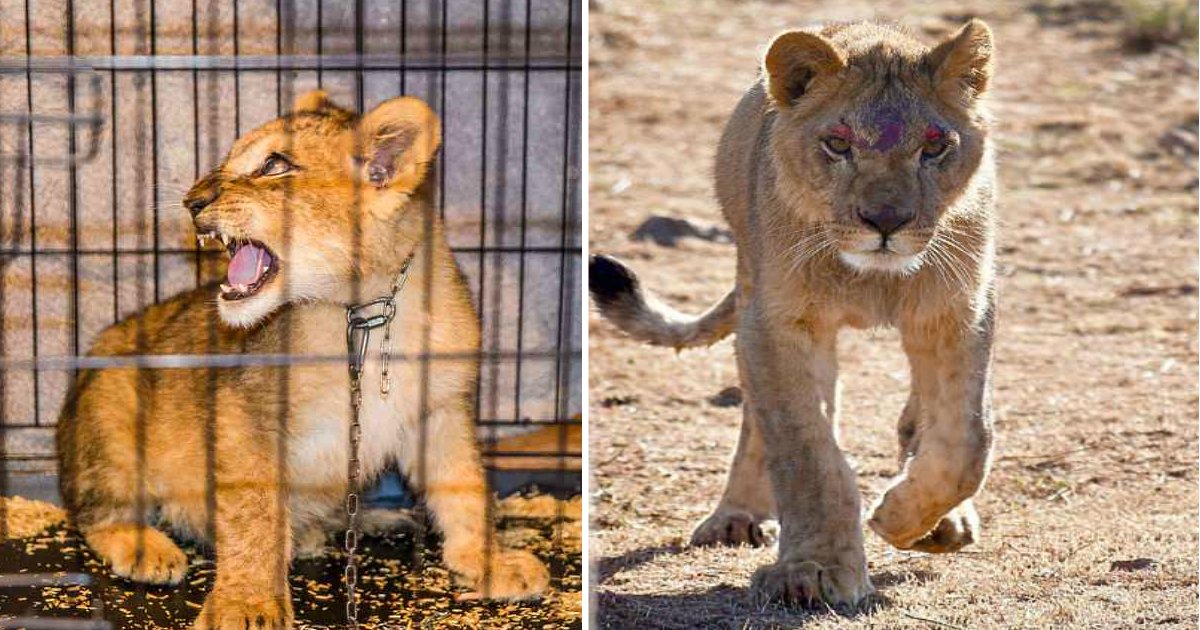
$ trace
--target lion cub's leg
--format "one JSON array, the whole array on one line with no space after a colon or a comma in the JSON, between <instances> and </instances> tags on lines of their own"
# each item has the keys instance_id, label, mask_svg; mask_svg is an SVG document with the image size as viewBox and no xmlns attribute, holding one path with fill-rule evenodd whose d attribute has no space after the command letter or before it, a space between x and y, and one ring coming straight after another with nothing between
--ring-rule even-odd
<instances>
[{"instance_id":1,"label":"lion cub's leg","mask_svg":"<svg viewBox=\"0 0 1200 630\"><path fill-rule=\"evenodd\" d=\"M912 376L913 382L909 397L897 423L897 433L899 445L899 464L902 468L909 458L915 453L918 446L917 433L920 417L920 402L917 389L915 367Z\"/></svg>"},{"instance_id":2,"label":"lion cub's leg","mask_svg":"<svg viewBox=\"0 0 1200 630\"><path fill-rule=\"evenodd\" d=\"M832 327L807 327L788 320L770 321L752 303L743 315L738 335L740 354L745 356L749 404L760 424L765 448L766 460L781 523L778 561L755 572L753 588L763 596L806 605L821 601L837 607L854 607L873 590L867 572L860 517L860 501L854 474L837 445L835 434L835 401L828 396L837 391L836 329Z\"/></svg>"},{"instance_id":3,"label":"lion cub's leg","mask_svg":"<svg viewBox=\"0 0 1200 630\"><path fill-rule=\"evenodd\" d=\"M400 464L414 488L423 493L425 502L444 537L444 559L449 569L463 578L475 591L472 596L503 599L520 599L540 595L549 585L549 574L544 564L528 551L502 549L495 536L487 505L490 499L470 416L463 408L442 408L429 414L424 429L413 431L413 439L405 440L399 458Z\"/></svg>"},{"instance_id":4,"label":"lion cub's leg","mask_svg":"<svg viewBox=\"0 0 1200 630\"><path fill-rule=\"evenodd\" d=\"M211 630L235 628L262 628L279 630L291 627L293 616L287 573L291 556L292 530L286 493L282 490L274 453L250 447L242 440L234 447L218 435L218 449L215 532L216 580L193 626L194 630Z\"/></svg>"},{"instance_id":5,"label":"lion cub's leg","mask_svg":"<svg viewBox=\"0 0 1200 630\"><path fill-rule=\"evenodd\" d=\"M980 526L978 516L970 499L962 503L941 519L931 532L913 544L912 549L932 553L946 553L956 551L974 542L977 537ZM920 424L920 401L918 380L921 376L916 368L913 368L913 387L903 412L898 423L899 455L899 463L902 469L919 448L918 431ZM936 387L936 383L930 383L929 387Z\"/></svg>"},{"instance_id":6,"label":"lion cub's leg","mask_svg":"<svg viewBox=\"0 0 1200 630\"><path fill-rule=\"evenodd\" d=\"M73 407L69 402L60 421L59 440L63 498L71 511L73 521L87 544L116 575L134 581L155 584L177 584L184 578L187 568L187 557L166 534L146 524L148 517L158 505L158 497L150 496L145 481L139 484L139 469L132 455L138 452L133 427L122 424L119 406L105 407L92 401L105 398L84 390Z\"/></svg>"},{"instance_id":7,"label":"lion cub's leg","mask_svg":"<svg viewBox=\"0 0 1200 630\"><path fill-rule=\"evenodd\" d=\"M724 492L717 506L709 516L697 526L692 535L691 544L696 546L748 544L754 546L761 546L772 542L761 526L764 521L775 517L775 503L766 469L765 450L757 419L753 417L749 401L744 404L744 417L738 442Z\"/></svg>"},{"instance_id":8,"label":"lion cub's leg","mask_svg":"<svg viewBox=\"0 0 1200 630\"><path fill-rule=\"evenodd\" d=\"M974 538L978 520L972 505L963 503L978 491L985 479L992 442L989 379L992 336L992 315L990 307L979 325L967 331L955 324L914 326L902 329L905 349L912 363L919 410L916 433L907 448L916 451L875 507L869 523L873 530L898 549L921 548L925 550L950 551L969 543Z\"/></svg>"},{"instance_id":9,"label":"lion cub's leg","mask_svg":"<svg viewBox=\"0 0 1200 630\"><path fill-rule=\"evenodd\" d=\"M155 584L177 584L184 578L188 563L186 556L166 534L146 524L139 517L133 498L138 491L135 482L125 483L134 477L120 462L110 462L111 467L97 474L75 474L71 482L73 495L88 497L88 503L77 506L74 520L87 544L116 575L134 581ZM151 499L147 497L142 512L147 514ZM87 468L94 471L100 468L94 465Z\"/></svg>"}]
</instances>

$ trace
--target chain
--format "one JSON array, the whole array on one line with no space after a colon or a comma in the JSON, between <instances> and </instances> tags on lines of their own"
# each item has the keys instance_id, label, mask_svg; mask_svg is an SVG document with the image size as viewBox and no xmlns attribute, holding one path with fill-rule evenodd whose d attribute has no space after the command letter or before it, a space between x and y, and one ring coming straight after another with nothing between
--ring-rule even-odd
<instances>
[{"instance_id":1,"label":"chain","mask_svg":"<svg viewBox=\"0 0 1200 630\"><path fill-rule=\"evenodd\" d=\"M358 549L361 463L359 459L359 449L361 438L361 411L363 400L361 382L371 331L380 327L384 329L381 347L381 396L386 397L390 389L389 365L391 349L391 324L396 312L395 299L406 282L412 256L410 253L393 285L391 294L360 305L352 305L347 308L347 340L349 356L350 390L352 413L349 430L348 488L346 498L347 528L344 535L344 548L347 557L344 569L344 580L346 595L346 615L349 629L359 628L356 593L358 578L356 557ZM359 312L383 306L383 314L364 315Z\"/></svg>"},{"instance_id":2,"label":"chain","mask_svg":"<svg viewBox=\"0 0 1200 630\"><path fill-rule=\"evenodd\" d=\"M407 271L410 261L406 261L401 272L392 287L392 299L386 303L387 310L385 314L390 324L384 327L384 335L381 347L381 375L380 392L383 397L387 397L391 387L391 381L389 372L391 348L391 329L390 322L395 313L395 306L394 299L405 286L408 275Z\"/></svg>"},{"instance_id":3,"label":"chain","mask_svg":"<svg viewBox=\"0 0 1200 630\"><path fill-rule=\"evenodd\" d=\"M361 434L360 413L362 398L360 383L360 374L352 370L351 385L351 401L353 412L351 420L349 437L350 445L350 453L348 479L348 491L346 499L346 510L348 517L348 525L345 534L344 545L347 557L344 573L344 580L346 592L346 616L350 628L358 629L356 592L357 584L357 567L356 558L358 539L359 486L360 464L358 457L358 450ZM364 332L364 338L370 333Z\"/></svg>"}]
</instances>

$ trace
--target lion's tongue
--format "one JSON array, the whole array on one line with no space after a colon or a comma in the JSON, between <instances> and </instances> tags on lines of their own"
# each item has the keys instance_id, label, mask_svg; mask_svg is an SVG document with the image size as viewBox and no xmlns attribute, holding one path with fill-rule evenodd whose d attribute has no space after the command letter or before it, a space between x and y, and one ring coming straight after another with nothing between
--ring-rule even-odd
<instances>
[{"instance_id":1,"label":"lion's tongue","mask_svg":"<svg viewBox=\"0 0 1200 630\"><path fill-rule=\"evenodd\" d=\"M228 283L236 288L241 285L250 286L259 280L271 263L271 256L266 250L249 243L237 248L228 266L227 275Z\"/></svg>"}]
</instances>

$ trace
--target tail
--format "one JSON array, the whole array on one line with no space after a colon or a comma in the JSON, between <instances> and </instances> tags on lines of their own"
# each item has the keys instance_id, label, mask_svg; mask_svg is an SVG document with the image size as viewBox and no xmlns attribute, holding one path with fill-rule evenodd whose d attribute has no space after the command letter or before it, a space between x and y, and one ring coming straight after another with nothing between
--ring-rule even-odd
<instances>
[{"instance_id":1,"label":"tail","mask_svg":"<svg viewBox=\"0 0 1200 630\"><path fill-rule=\"evenodd\" d=\"M610 257L597 255L592 257L589 266L589 288L594 301L602 315L631 337L649 344L679 349L711 345L732 333L737 321L736 286L721 301L700 316L689 316L675 310L643 291L637 278L631 270L622 263Z\"/></svg>"}]
</instances>

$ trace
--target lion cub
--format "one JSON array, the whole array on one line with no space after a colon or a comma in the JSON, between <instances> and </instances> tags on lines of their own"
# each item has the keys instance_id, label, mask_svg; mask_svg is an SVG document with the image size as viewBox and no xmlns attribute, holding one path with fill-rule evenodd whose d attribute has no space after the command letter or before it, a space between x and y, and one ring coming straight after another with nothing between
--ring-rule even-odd
<instances>
[{"instance_id":1,"label":"lion cub","mask_svg":"<svg viewBox=\"0 0 1200 630\"><path fill-rule=\"evenodd\" d=\"M287 575L291 556L318 548L328 527L344 527L351 399L347 362L347 307L389 295L407 263L407 282L396 294L391 336L390 392L382 395L379 330L375 330L362 376L360 467L366 480L394 461L423 496L444 538L445 564L470 586L493 598L525 598L542 592L549 582L546 567L530 553L499 548L487 517L489 496L475 438L472 405L480 327L467 290L433 209L425 177L440 142L440 122L427 105L415 98L393 98L360 117L333 104L322 92L301 96L293 112L240 137L223 163L193 186L184 199L202 243L210 237L224 244L231 256L226 282L189 291L114 325L97 337L91 356L157 356L180 367L137 369L114 367L81 371L57 425L62 494L71 516L89 545L119 576L148 583L179 583L185 575L187 558L153 522L216 546L216 581L196 622L195 628L291 627L292 617ZM212 368L186 360L191 354L249 360ZM419 358L426 350L434 355L426 367Z\"/></svg>"},{"instance_id":2,"label":"lion cub","mask_svg":"<svg viewBox=\"0 0 1200 630\"><path fill-rule=\"evenodd\" d=\"M735 331L740 380L747 396L741 433L724 494L713 513L694 530L693 544L763 544L762 521L780 518L779 561L758 571L752 583L762 595L794 602L854 606L871 592L860 524L860 500L854 475L837 445L839 397L836 339L840 327L897 326L911 366L912 390L898 425L902 471L872 509L869 526L896 548L951 552L973 542L979 524L970 499L983 485L991 449L990 367L994 317L994 167L982 97L992 72L992 35L984 22L974 20L930 50L893 27L866 22L782 33L770 43L759 82L746 93L726 127L716 160L716 194L737 240L737 283L725 298L701 317L687 317L644 295L633 272L611 258L596 257L591 264L590 287L601 313L638 340L679 348L710 344Z\"/></svg>"}]
</instances>

